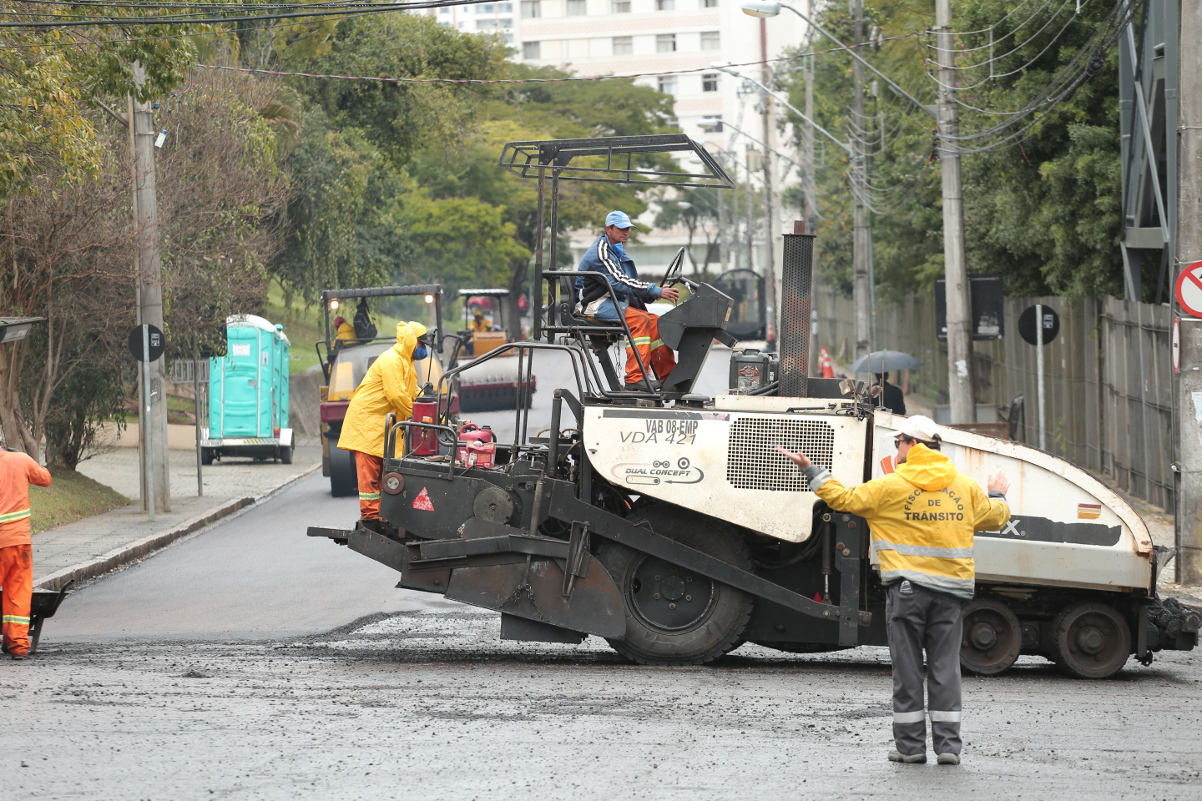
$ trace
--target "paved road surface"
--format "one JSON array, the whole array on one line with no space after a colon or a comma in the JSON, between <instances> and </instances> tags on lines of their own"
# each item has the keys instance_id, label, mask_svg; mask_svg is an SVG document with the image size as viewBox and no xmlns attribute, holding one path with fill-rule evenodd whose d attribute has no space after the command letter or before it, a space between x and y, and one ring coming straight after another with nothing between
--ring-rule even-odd
<instances>
[{"instance_id":1,"label":"paved road surface","mask_svg":"<svg viewBox=\"0 0 1202 801\"><path fill-rule=\"evenodd\" d=\"M791 655L747 645L708 668L656 669L627 665L595 637L578 646L500 642L498 615L391 588L396 575L357 554L302 536L306 524L342 524L355 516L354 501L330 499L326 483L316 476L232 520L80 590L48 625L42 653L29 662L0 662L5 726L0 727L0 773L5 797L69 799L456 799L565 798L579 799L876 798L994 801L1073 798L1198 799L1202 793L1202 654L1168 652L1149 669L1132 665L1109 682L1069 681L1040 659L1026 658L1006 676L965 680L965 763L957 768L893 765L883 758L890 743L890 680L887 652L876 647L827 655Z\"/></svg>"}]
</instances>

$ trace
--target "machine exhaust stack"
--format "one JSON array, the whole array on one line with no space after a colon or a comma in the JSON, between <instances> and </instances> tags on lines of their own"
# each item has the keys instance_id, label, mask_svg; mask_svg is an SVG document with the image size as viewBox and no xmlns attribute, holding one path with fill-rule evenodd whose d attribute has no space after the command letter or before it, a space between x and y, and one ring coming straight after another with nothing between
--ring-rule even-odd
<instances>
[{"instance_id":1,"label":"machine exhaust stack","mask_svg":"<svg viewBox=\"0 0 1202 801\"><path fill-rule=\"evenodd\" d=\"M805 222L797 221L793 233L784 235L780 300L780 324L778 334L778 343L780 358L778 395L785 397L806 397L808 393L808 374L811 322L814 236Z\"/></svg>"}]
</instances>

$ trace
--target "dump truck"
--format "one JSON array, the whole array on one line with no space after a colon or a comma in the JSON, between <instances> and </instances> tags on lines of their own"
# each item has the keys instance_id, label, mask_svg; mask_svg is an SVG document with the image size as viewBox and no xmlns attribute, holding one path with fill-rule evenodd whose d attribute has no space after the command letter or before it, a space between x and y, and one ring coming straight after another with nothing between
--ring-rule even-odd
<instances>
[{"instance_id":1,"label":"dump truck","mask_svg":"<svg viewBox=\"0 0 1202 801\"><path fill-rule=\"evenodd\" d=\"M272 460L291 465L295 448L292 430L289 426L290 342L281 325L271 323L258 315L240 314L227 317L227 351L225 356L209 358L209 424L201 430L200 455L202 464L208 465L224 457L249 457L261 461Z\"/></svg>"},{"instance_id":2,"label":"dump truck","mask_svg":"<svg viewBox=\"0 0 1202 801\"><path fill-rule=\"evenodd\" d=\"M689 284L689 298L659 318L660 335L678 354L678 365L660 387L628 392L613 366L608 346L632 339L625 324L601 325L576 317L562 296L579 272L535 270L550 302L535 307L535 341L503 345L520 353L554 350L572 359L574 382L555 390L545 436L530 437L521 425L511 443L497 444L494 467L474 467L456 460L457 434L451 425L436 428L444 453L417 457L397 444L414 423L387 419L380 527L308 529L397 570L402 586L500 612L503 639L576 644L594 634L633 662L651 665L705 665L747 642L787 652L819 652L886 643L885 591L876 570L866 520L830 509L809 487L807 477L773 449L802 450L849 486L880 475L904 418L878 410L862 382L807 376L814 237L803 229L785 236L778 355L756 381L740 370L729 392L706 397L693 389L714 339L734 345L726 327L734 300L714 287L671 274L664 281ZM976 596L965 608L961 664L978 675L1000 674L1025 653L1047 657L1074 677L1103 679L1121 669L1132 655L1147 665L1158 650L1195 648L1202 614L1157 593L1156 576L1171 551L1155 544L1139 515L1110 488L1063 459L1029 446L942 426L943 450L962 472L984 484L989 473L1002 468L1013 481L1008 496L1012 517L1002 530L979 532L975 543ZM556 164L561 181L574 153L603 153L624 166L622 138L511 143L518 156ZM679 135L631 138L630 148L694 149L718 181L728 180L698 145Z\"/></svg>"},{"instance_id":3,"label":"dump truck","mask_svg":"<svg viewBox=\"0 0 1202 801\"><path fill-rule=\"evenodd\" d=\"M368 319L366 331L362 325L355 339L339 340L331 323L337 316L350 315L354 303L360 304L359 318L366 314L366 300L400 297L420 297L428 309L429 329L434 332L434 342L442 343L441 285L434 284L350 289L331 289L323 291L320 298L325 322L325 338L314 343L323 372L324 382L319 388L319 420L322 448L322 472L330 481L332 497L357 495L358 481L352 452L337 448L342 426L353 393L376 358L396 343L395 330L377 332ZM443 364L438 354L440 348L432 348L428 358L417 362L419 387L438 386L443 376ZM443 385L443 423L454 422L458 414L457 381Z\"/></svg>"}]
</instances>

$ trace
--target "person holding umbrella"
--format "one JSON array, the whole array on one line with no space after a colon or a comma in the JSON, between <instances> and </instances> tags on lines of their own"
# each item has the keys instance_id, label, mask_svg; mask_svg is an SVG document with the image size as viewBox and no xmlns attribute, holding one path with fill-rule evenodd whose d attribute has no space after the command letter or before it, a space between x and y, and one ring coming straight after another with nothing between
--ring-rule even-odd
<instances>
[{"instance_id":1,"label":"person holding umbrella","mask_svg":"<svg viewBox=\"0 0 1202 801\"><path fill-rule=\"evenodd\" d=\"M889 373L876 374L877 385L881 386L882 390L879 400L879 407L892 413L905 416L907 414L903 392L901 388L888 382Z\"/></svg>"}]
</instances>

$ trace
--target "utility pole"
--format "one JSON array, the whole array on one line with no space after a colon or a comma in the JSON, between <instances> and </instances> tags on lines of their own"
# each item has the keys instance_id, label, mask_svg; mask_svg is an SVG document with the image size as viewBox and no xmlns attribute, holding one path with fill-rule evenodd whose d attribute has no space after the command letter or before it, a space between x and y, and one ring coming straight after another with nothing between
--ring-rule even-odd
<instances>
[{"instance_id":1,"label":"utility pole","mask_svg":"<svg viewBox=\"0 0 1202 801\"><path fill-rule=\"evenodd\" d=\"M807 171L805 177L805 191L807 208L806 215L811 231L815 229L818 219L816 204L815 133L812 122L807 122L803 130L803 145L805 162ZM813 121L813 93L815 56L808 56L804 59L805 91L805 111L808 121Z\"/></svg>"},{"instance_id":2,"label":"utility pole","mask_svg":"<svg viewBox=\"0 0 1202 801\"><path fill-rule=\"evenodd\" d=\"M1184 313L1178 307L1180 343L1176 398L1177 430L1177 475L1175 521L1177 546L1176 577L1178 583L1194 586L1202 583L1202 421L1202 320ZM1178 167L1176 233L1177 262L1173 274L1202 259L1202 233L1197 226L1202 214L1202 72L1197 44L1202 34L1202 3L1180 3L1179 11L1177 163Z\"/></svg>"},{"instance_id":3,"label":"utility pole","mask_svg":"<svg viewBox=\"0 0 1202 801\"><path fill-rule=\"evenodd\" d=\"M803 134L804 139L803 143L804 155L807 171L805 178L805 190L807 207L806 214L811 232L816 229L818 219L816 203L815 133L813 123L813 94L815 63L815 56L809 55L803 61L805 81L805 113L807 119ZM807 20L806 44L812 47L813 39L812 30ZM814 0L810 0L808 7L809 15L813 16Z\"/></svg>"},{"instance_id":4,"label":"utility pole","mask_svg":"<svg viewBox=\"0 0 1202 801\"><path fill-rule=\"evenodd\" d=\"M958 112L953 94L956 83L954 44L951 28L951 0L936 0L937 52L939 68L938 113L942 183L946 290L946 311L950 410L953 423L971 423L976 421L972 358L970 286L966 268L961 169L959 146L953 138L958 135Z\"/></svg>"},{"instance_id":5,"label":"utility pole","mask_svg":"<svg viewBox=\"0 0 1202 801\"><path fill-rule=\"evenodd\" d=\"M765 332L768 352L776 350L776 335L779 328L779 312L777 308L777 287L774 252L776 244L776 223L775 216L772 137L775 127L774 100L771 94L765 92L762 97L762 120L764 151L762 164L765 195L766 240L764 273L766 282L767 325ZM762 64L762 80L765 86L771 86L771 77L768 60L766 21L763 17L759 20Z\"/></svg>"},{"instance_id":6,"label":"utility pole","mask_svg":"<svg viewBox=\"0 0 1202 801\"><path fill-rule=\"evenodd\" d=\"M853 234L853 288L855 355L857 359L870 353L871 337L871 297L872 289L870 285L868 212L863 199L867 189L864 143L864 68L860 59L853 59L853 65L852 132L853 130L851 177L854 189ZM854 43L857 54L863 41L863 0L852 0Z\"/></svg>"},{"instance_id":7,"label":"utility pole","mask_svg":"<svg viewBox=\"0 0 1202 801\"><path fill-rule=\"evenodd\" d=\"M151 103L137 101L131 94L128 99L128 116L133 162L135 242L138 289L138 323L152 325L164 331L161 267L160 257L154 139L156 135ZM165 357L144 365L150 372L150 399L143 398L139 405L140 427L143 442L142 455L142 498L144 510L150 511L150 499L153 494L158 512L171 512L168 454ZM145 70L136 61L133 67L135 83L140 87L145 81ZM152 464L154 473L152 486L149 479ZM148 441L151 447L149 454L145 445Z\"/></svg>"}]
</instances>

